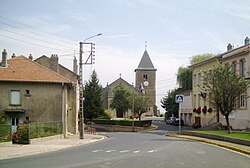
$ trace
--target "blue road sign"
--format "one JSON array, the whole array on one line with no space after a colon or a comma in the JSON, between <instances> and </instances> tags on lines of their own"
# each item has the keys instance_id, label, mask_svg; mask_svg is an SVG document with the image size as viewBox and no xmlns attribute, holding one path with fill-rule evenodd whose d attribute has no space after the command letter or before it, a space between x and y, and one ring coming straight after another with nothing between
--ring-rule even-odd
<instances>
[{"instance_id":1,"label":"blue road sign","mask_svg":"<svg viewBox=\"0 0 250 168\"><path fill-rule=\"evenodd\" d=\"M175 102L178 103L182 103L184 100L184 96L182 95L176 95L176 97Z\"/></svg>"}]
</instances>

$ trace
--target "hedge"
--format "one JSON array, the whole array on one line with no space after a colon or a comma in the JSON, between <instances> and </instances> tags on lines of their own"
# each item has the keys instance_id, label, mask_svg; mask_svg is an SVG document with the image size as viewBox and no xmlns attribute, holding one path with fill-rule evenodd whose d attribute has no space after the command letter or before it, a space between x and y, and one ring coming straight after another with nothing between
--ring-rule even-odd
<instances>
[{"instance_id":1,"label":"hedge","mask_svg":"<svg viewBox=\"0 0 250 168\"><path fill-rule=\"evenodd\" d=\"M93 122L95 124L100 124L113 125L128 126L132 126L132 121L130 120L110 120L98 119L94 119ZM141 121L134 121L134 125L138 127L144 127L151 126L152 122L152 120L145 120Z\"/></svg>"}]
</instances>

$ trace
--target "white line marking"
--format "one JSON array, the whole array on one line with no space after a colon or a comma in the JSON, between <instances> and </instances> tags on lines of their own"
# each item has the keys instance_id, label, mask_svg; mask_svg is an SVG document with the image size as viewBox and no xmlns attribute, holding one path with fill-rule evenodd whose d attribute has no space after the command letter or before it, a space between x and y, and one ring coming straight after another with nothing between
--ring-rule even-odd
<instances>
[{"instance_id":1,"label":"white line marking","mask_svg":"<svg viewBox=\"0 0 250 168\"><path fill-rule=\"evenodd\" d=\"M132 153L139 153L140 151L141 150L137 150Z\"/></svg>"},{"instance_id":2,"label":"white line marking","mask_svg":"<svg viewBox=\"0 0 250 168\"><path fill-rule=\"evenodd\" d=\"M108 153L116 151L117 150L107 150L109 151L105 151Z\"/></svg>"},{"instance_id":3,"label":"white line marking","mask_svg":"<svg viewBox=\"0 0 250 168\"><path fill-rule=\"evenodd\" d=\"M120 153L125 153L130 151L128 150L122 150L124 151L120 151Z\"/></svg>"},{"instance_id":4,"label":"white line marking","mask_svg":"<svg viewBox=\"0 0 250 168\"><path fill-rule=\"evenodd\" d=\"M149 153L158 152L156 151L158 150L151 150L146 153Z\"/></svg>"},{"instance_id":5,"label":"white line marking","mask_svg":"<svg viewBox=\"0 0 250 168\"><path fill-rule=\"evenodd\" d=\"M95 150L91 152L93 152L94 153L103 151L101 150Z\"/></svg>"}]
</instances>

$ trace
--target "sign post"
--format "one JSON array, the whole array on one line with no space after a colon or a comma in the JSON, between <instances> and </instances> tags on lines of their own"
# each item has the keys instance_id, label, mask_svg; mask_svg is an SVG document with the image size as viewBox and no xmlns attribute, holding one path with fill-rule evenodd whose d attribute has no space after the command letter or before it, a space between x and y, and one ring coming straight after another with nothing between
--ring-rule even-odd
<instances>
[{"instance_id":1,"label":"sign post","mask_svg":"<svg viewBox=\"0 0 250 168\"><path fill-rule=\"evenodd\" d=\"M176 97L175 102L178 103L179 103L179 136L181 133L181 107L182 103L184 100L184 96L180 94L178 95L176 95Z\"/></svg>"}]
</instances>

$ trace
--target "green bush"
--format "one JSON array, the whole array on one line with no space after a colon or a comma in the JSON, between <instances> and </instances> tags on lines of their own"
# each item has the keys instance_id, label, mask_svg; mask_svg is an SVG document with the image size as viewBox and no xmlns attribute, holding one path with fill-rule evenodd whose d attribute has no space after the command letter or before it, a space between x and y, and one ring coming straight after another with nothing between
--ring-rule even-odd
<instances>
[{"instance_id":1,"label":"green bush","mask_svg":"<svg viewBox=\"0 0 250 168\"><path fill-rule=\"evenodd\" d=\"M132 126L132 121L130 120L109 120L99 119L95 119L92 121L96 124L114 125L127 126ZM145 120L141 121L134 121L134 125L138 127L144 127L151 126L152 122L152 120Z\"/></svg>"},{"instance_id":2,"label":"green bush","mask_svg":"<svg viewBox=\"0 0 250 168\"><path fill-rule=\"evenodd\" d=\"M0 125L0 142L4 142L12 140L11 139L11 125L1 124Z\"/></svg>"}]
</instances>

